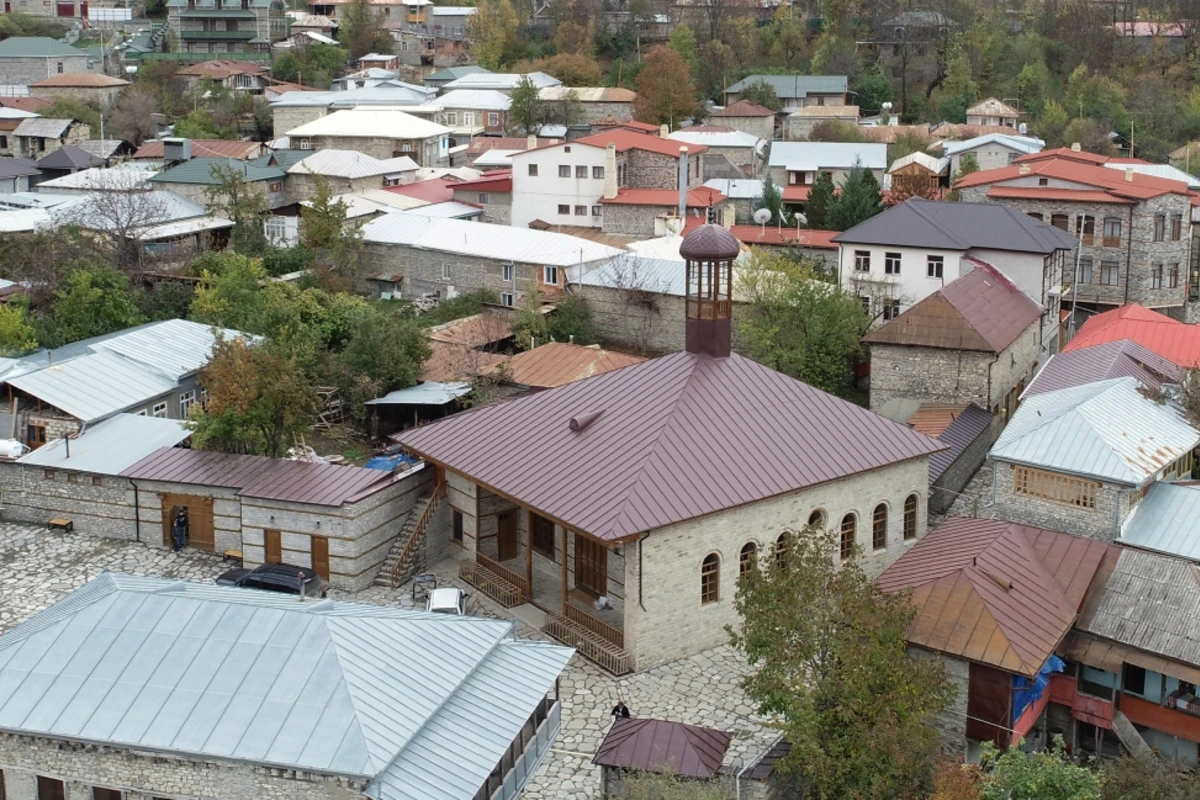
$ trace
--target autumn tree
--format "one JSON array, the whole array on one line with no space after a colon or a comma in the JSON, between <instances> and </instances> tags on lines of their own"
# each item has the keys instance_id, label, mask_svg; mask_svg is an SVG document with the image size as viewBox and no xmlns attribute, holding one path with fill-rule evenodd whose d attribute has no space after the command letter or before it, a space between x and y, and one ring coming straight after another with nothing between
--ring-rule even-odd
<instances>
[{"instance_id":1,"label":"autumn tree","mask_svg":"<svg viewBox=\"0 0 1200 800\"><path fill-rule=\"evenodd\" d=\"M566 52L530 63L530 71L540 71L559 79L565 86L576 87L590 87L602 85L602 73L595 59L585 55Z\"/></svg>"},{"instance_id":2,"label":"autumn tree","mask_svg":"<svg viewBox=\"0 0 1200 800\"><path fill-rule=\"evenodd\" d=\"M505 55L517 36L518 20L510 0L481 0L477 6L477 11L470 19L468 25L470 36L473 42L472 50L479 64L490 70L497 70L502 67Z\"/></svg>"},{"instance_id":3,"label":"autumn tree","mask_svg":"<svg viewBox=\"0 0 1200 800\"><path fill-rule=\"evenodd\" d=\"M37 332L29 317L28 302L22 296L17 296L0 306L0 356L7 358L17 358L33 352L38 346Z\"/></svg>"},{"instance_id":4,"label":"autumn tree","mask_svg":"<svg viewBox=\"0 0 1200 800\"><path fill-rule=\"evenodd\" d=\"M781 5L775 14L772 24L772 38L771 53L783 63L784 69L791 70L794 63L807 45L807 33L804 19L796 13L793 7Z\"/></svg>"},{"instance_id":5,"label":"autumn tree","mask_svg":"<svg viewBox=\"0 0 1200 800\"><path fill-rule=\"evenodd\" d=\"M335 45L311 44L301 48L295 48L284 51L274 56L271 71L272 76L279 80L298 83L320 89L328 89L332 80L345 68L349 55L349 51Z\"/></svg>"},{"instance_id":6,"label":"autumn tree","mask_svg":"<svg viewBox=\"0 0 1200 800\"><path fill-rule=\"evenodd\" d=\"M724 91L729 77L738 71L739 64L735 51L728 44L718 41L709 41L701 48L699 62L697 68L697 85L703 96L719 103L724 102Z\"/></svg>"},{"instance_id":7,"label":"autumn tree","mask_svg":"<svg viewBox=\"0 0 1200 800\"><path fill-rule=\"evenodd\" d=\"M939 660L908 658L906 632L915 612L906 595L885 593L866 577L856 557L839 562L832 533L810 528L786 534L783 547L773 547L761 569L751 569L739 581L734 603L740 621L731 631L731 643L745 653L752 671L742 680L746 692L758 705L759 713L777 718L792 751L776 765L798 788L797 796L816 798L886 798L926 797L939 741L930 721L952 697Z\"/></svg>"},{"instance_id":8,"label":"autumn tree","mask_svg":"<svg viewBox=\"0 0 1200 800\"><path fill-rule=\"evenodd\" d=\"M847 394L852 382L852 360L863 352L860 341L872 322L861 302L827 280L809 263L793 260L756 249L738 266L735 296L746 302L735 316L736 333L747 355L765 365L830 393Z\"/></svg>"},{"instance_id":9,"label":"autumn tree","mask_svg":"<svg viewBox=\"0 0 1200 800\"><path fill-rule=\"evenodd\" d=\"M634 117L639 121L654 124L667 124L675 128L683 120L688 118L696 111L697 105L695 93L690 81L690 74L686 62L674 51L657 45L648 55L637 82L637 97L634 103Z\"/></svg>"},{"instance_id":10,"label":"autumn tree","mask_svg":"<svg viewBox=\"0 0 1200 800\"><path fill-rule=\"evenodd\" d=\"M257 255L263 252L267 245L263 221L269 210L267 199L259 187L247 183L242 169L238 166L218 164L211 167L211 175L218 183L205 187L206 204L210 213L222 216L234 222L231 237L232 247L239 253Z\"/></svg>"},{"instance_id":11,"label":"autumn tree","mask_svg":"<svg viewBox=\"0 0 1200 800\"><path fill-rule=\"evenodd\" d=\"M157 128L154 117L159 111L159 104L152 89L145 86L135 85L128 88L117 101L109 115L107 123L108 133L114 137L128 142L136 147L155 135Z\"/></svg>"},{"instance_id":12,"label":"autumn tree","mask_svg":"<svg viewBox=\"0 0 1200 800\"><path fill-rule=\"evenodd\" d=\"M1200 772L1188 768L1175 759L1161 758L1145 760L1129 756L1125 756L1106 765L1102 772L1103 778L1102 800L1195 800L1200 797Z\"/></svg>"}]
</instances>

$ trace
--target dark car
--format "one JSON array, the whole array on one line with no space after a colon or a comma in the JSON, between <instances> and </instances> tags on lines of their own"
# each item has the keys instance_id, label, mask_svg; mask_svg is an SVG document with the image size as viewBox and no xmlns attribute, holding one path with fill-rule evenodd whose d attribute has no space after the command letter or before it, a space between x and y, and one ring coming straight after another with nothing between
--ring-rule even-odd
<instances>
[{"instance_id":1,"label":"dark car","mask_svg":"<svg viewBox=\"0 0 1200 800\"><path fill-rule=\"evenodd\" d=\"M313 569L284 564L264 564L252 570L240 568L228 570L216 578L217 585L244 587L297 595L301 594L302 586L304 595L308 597L326 597L328 585Z\"/></svg>"}]
</instances>

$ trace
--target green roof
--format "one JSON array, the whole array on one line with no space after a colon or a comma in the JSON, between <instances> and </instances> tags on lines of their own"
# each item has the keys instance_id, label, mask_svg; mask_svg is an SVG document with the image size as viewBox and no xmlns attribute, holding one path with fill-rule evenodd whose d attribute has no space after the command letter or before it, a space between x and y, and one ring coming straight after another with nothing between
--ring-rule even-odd
<instances>
[{"instance_id":1,"label":"green roof","mask_svg":"<svg viewBox=\"0 0 1200 800\"><path fill-rule=\"evenodd\" d=\"M212 175L213 166L233 166L244 173L244 182L249 183L283 178L290 167L312 153L308 151L297 151L283 150L262 157L246 161L234 161L224 158L203 157L195 158L168 169L150 178L151 182L217 185L220 181Z\"/></svg>"},{"instance_id":2,"label":"green roof","mask_svg":"<svg viewBox=\"0 0 1200 800\"><path fill-rule=\"evenodd\" d=\"M40 57L87 56L85 52L48 37L11 37L0 42L0 58L7 57Z\"/></svg>"}]
</instances>

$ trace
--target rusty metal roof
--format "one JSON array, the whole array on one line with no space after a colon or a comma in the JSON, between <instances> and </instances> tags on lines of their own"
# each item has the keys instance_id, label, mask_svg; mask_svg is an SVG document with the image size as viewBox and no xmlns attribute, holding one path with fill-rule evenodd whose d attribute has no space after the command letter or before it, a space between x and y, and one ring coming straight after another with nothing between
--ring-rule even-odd
<instances>
[{"instance_id":1,"label":"rusty metal roof","mask_svg":"<svg viewBox=\"0 0 1200 800\"><path fill-rule=\"evenodd\" d=\"M1027 676L1035 675L1072 627L1089 587L1110 545L1099 541L1000 520L952 518L932 530L878 577L878 586L889 593L909 590L918 613L907 634L910 643Z\"/></svg>"},{"instance_id":2,"label":"rusty metal roof","mask_svg":"<svg viewBox=\"0 0 1200 800\"><path fill-rule=\"evenodd\" d=\"M606 540L620 540L674 523L932 453L942 446L928 437L738 355L720 359L680 352L521 398L479 408L400 434L396 439L416 453L529 506L569 528ZM572 430L570 420L599 414L579 431Z\"/></svg>"},{"instance_id":3,"label":"rusty metal roof","mask_svg":"<svg viewBox=\"0 0 1200 800\"><path fill-rule=\"evenodd\" d=\"M718 773L732 737L726 732L676 722L645 718L617 718L593 758L593 763L604 766L655 772L669 772L675 776L687 778L711 778Z\"/></svg>"},{"instance_id":4,"label":"rusty metal roof","mask_svg":"<svg viewBox=\"0 0 1200 800\"><path fill-rule=\"evenodd\" d=\"M927 347L1000 353L1040 318L1045 309L992 266L977 259L967 258L974 269L954 280L863 338L864 343Z\"/></svg>"},{"instance_id":5,"label":"rusty metal roof","mask_svg":"<svg viewBox=\"0 0 1200 800\"><path fill-rule=\"evenodd\" d=\"M1053 355L1025 390L1021 399L1042 393L1112 378L1131 377L1151 389L1160 389L1163 384L1178 382L1180 371L1175 364L1130 339L1123 339L1084 347Z\"/></svg>"},{"instance_id":6,"label":"rusty metal roof","mask_svg":"<svg viewBox=\"0 0 1200 800\"><path fill-rule=\"evenodd\" d=\"M263 456L239 455L166 447L158 450L122 472L125 478L232 488L245 497L328 506L338 506L355 500L382 487L391 480L390 474L380 470L268 458Z\"/></svg>"},{"instance_id":7,"label":"rusty metal roof","mask_svg":"<svg viewBox=\"0 0 1200 800\"><path fill-rule=\"evenodd\" d=\"M588 347L562 342L550 342L513 356L508 362L509 380L513 383L534 388L552 388L642 362L644 358L603 350L598 347Z\"/></svg>"},{"instance_id":8,"label":"rusty metal roof","mask_svg":"<svg viewBox=\"0 0 1200 800\"><path fill-rule=\"evenodd\" d=\"M948 448L934 454L930 457L930 484L936 482L962 453L975 441L988 430L992 421L992 414L972 403L951 414L928 414L922 417L925 406L909 421L910 426L927 435L933 435ZM935 433L930 432L936 427L942 428Z\"/></svg>"}]
</instances>

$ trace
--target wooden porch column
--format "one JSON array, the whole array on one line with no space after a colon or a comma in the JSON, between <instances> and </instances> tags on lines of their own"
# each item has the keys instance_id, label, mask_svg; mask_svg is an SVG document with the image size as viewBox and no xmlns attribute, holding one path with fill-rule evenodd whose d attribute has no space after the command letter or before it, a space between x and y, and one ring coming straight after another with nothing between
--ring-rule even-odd
<instances>
[{"instance_id":1,"label":"wooden porch column","mask_svg":"<svg viewBox=\"0 0 1200 800\"><path fill-rule=\"evenodd\" d=\"M562 614L566 616L566 609L568 602L567 592L568 590L568 569L567 565L568 559L568 530L563 526L562 531Z\"/></svg>"},{"instance_id":2,"label":"wooden porch column","mask_svg":"<svg viewBox=\"0 0 1200 800\"><path fill-rule=\"evenodd\" d=\"M532 588L533 584L532 571L532 536L533 514L528 508L525 509L526 527L526 576L529 583L530 593L531 597L527 599L532 599Z\"/></svg>"}]
</instances>

